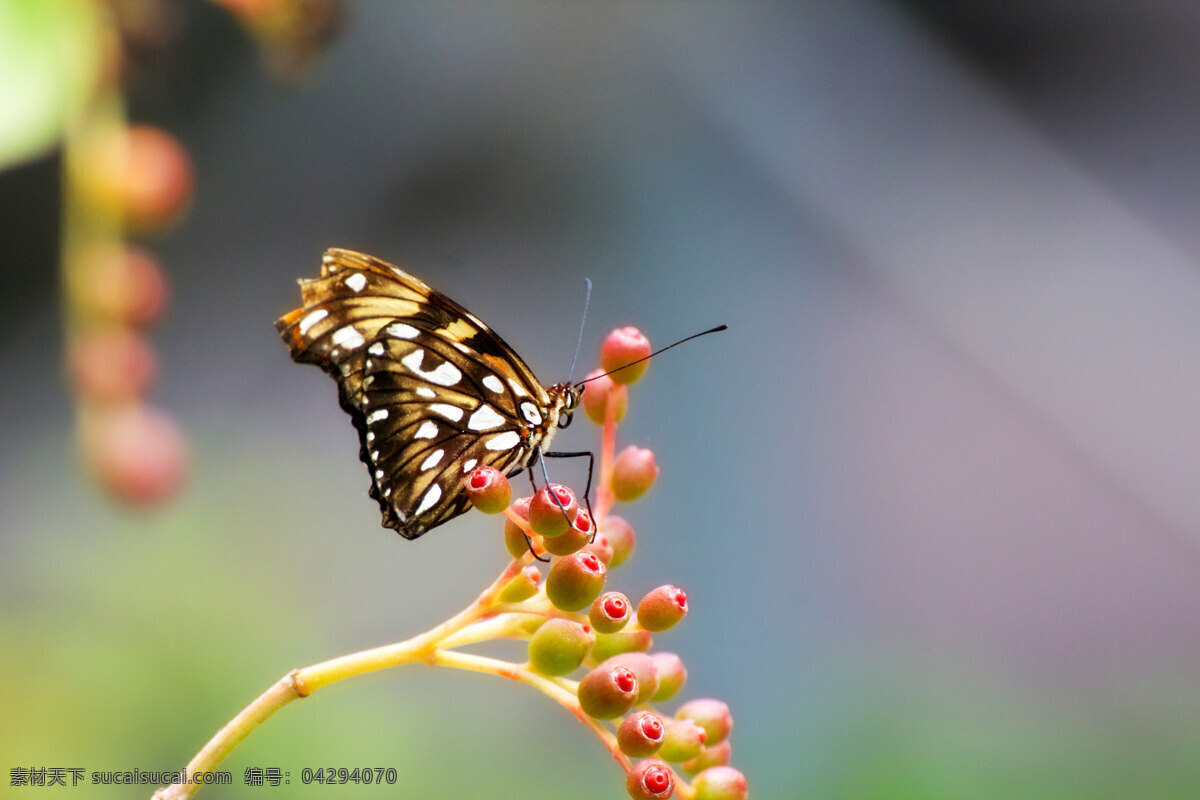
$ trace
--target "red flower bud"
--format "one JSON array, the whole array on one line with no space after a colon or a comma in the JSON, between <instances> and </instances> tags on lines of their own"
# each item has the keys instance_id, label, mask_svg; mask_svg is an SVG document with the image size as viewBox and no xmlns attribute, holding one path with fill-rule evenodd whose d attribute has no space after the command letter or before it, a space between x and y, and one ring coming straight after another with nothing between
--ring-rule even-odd
<instances>
[{"instance_id":1,"label":"red flower bud","mask_svg":"<svg viewBox=\"0 0 1200 800\"><path fill-rule=\"evenodd\" d=\"M557 559L548 573L546 583L546 595L557 608L566 611L578 611L590 605L603 589L606 576L606 569L601 561L593 554L585 552L577 552Z\"/></svg>"},{"instance_id":2,"label":"red flower bud","mask_svg":"<svg viewBox=\"0 0 1200 800\"><path fill-rule=\"evenodd\" d=\"M504 530L505 547L514 558L520 557L529 551L529 543L523 530L506 516ZM509 508L521 518L528 522L529 508L532 497L522 497L512 502ZM540 541L540 536L533 541L536 550Z\"/></svg>"},{"instance_id":3,"label":"red flower bud","mask_svg":"<svg viewBox=\"0 0 1200 800\"><path fill-rule=\"evenodd\" d=\"M654 754L660 747L664 739L665 727L662 719L651 711L638 711L623 719L617 731L617 740L620 748L625 754L634 758L644 758Z\"/></svg>"},{"instance_id":4,"label":"red flower bud","mask_svg":"<svg viewBox=\"0 0 1200 800\"><path fill-rule=\"evenodd\" d=\"M485 466L472 471L466 478L466 494L474 506L481 511L488 514L500 513L509 505L512 495L512 489L507 477L493 467Z\"/></svg>"},{"instance_id":5,"label":"red flower bud","mask_svg":"<svg viewBox=\"0 0 1200 800\"><path fill-rule=\"evenodd\" d=\"M616 567L628 560L633 552L635 544L635 531L626 520L619 516L610 514L605 518L600 530L600 534L606 537L612 549L612 557L608 567Z\"/></svg>"},{"instance_id":6,"label":"red flower bud","mask_svg":"<svg viewBox=\"0 0 1200 800\"><path fill-rule=\"evenodd\" d=\"M632 609L628 598L620 592L610 591L599 596L591 605L589 609L589 618L593 626L598 633L614 633L622 629L630 618Z\"/></svg>"},{"instance_id":7,"label":"red flower bud","mask_svg":"<svg viewBox=\"0 0 1200 800\"><path fill-rule=\"evenodd\" d=\"M641 600L638 607L638 623L642 628L655 632L666 630L678 623L686 614L688 609L686 592L670 584L660 586L646 594Z\"/></svg>"},{"instance_id":8,"label":"red flower bud","mask_svg":"<svg viewBox=\"0 0 1200 800\"><path fill-rule=\"evenodd\" d=\"M614 421L620 421L624 416L628 407L628 393L624 386L614 382L611 376L603 375L602 370L594 370L586 376L581 402L588 417L597 424L605 424L608 405L613 404Z\"/></svg>"},{"instance_id":9,"label":"red flower bud","mask_svg":"<svg viewBox=\"0 0 1200 800\"><path fill-rule=\"evenodd\" d=\"M600 666L587 673L580 681L578 687L578 699L584 712L597 719L610 719L626 713L636 702L638 691L638 682L633 672L625 667L613 664Z\"/></svg>"},{"instance_id":10,"label":"red flower bud","mask_svg":"<svg viewBox=\"0 0 1200 800\"><path fill-rule=\"evenodd\" d=\"M175 138L163 130L148 125L135 125L114 134L97 144L82 165L81 185L84 192L101 207L119 206L131 228L142 231L158 231L173 223L183 212L192 194L192 167L186 152Z\"/></svg>"},{"instance_id":11,"label":"red flower bud","mask_svg":"<svg viewBox=\"0 0 1200 800\"><path fill-rule=\"evenodd\" d=\"M71 342L69 358L71 374L77 390L84 399L99 403L124 403L142 398L153 384L157 370L157 361L153 350L145 340L128 329L95 330L81 334Z\"/></svg>"},{"instance_id":12,"label":"red flower bud","mask_svg":"<svg viewBox=\"0 0 1200 800\"><path fill-rule=\"evenodd\" d=\"M590 515L584 510L579 510L569 529L563 534L556 537L543 539L543 545L546 551L553 555L564 556L579 551L591 542L594 533L594 529Z\"/></svg>"},{"instance_id":13,"label":"red flower bud","mask_svg":"<svg viewBox=\"0 0 1200 800\"><path fill-rule=\"evenodd\" d=\"M705 729L707 733L707 739L706 744L711 747L727 739L732 727L733 721L727 704L719 700L707 698L702 698L689 701L679 708L675 715L677 719L690 719Z\"/></svg>"},{"instance_id":14,"label":"red flower bud","mask_svg":"<svg viewBox=\"0 0 1200 800\"><path fill-rule=\"evenodd\" d=\"M173 420L162 411L140 406L132 406L103 412L91 418L85 428L83 442L87 460L97 476L107 489L120 500L136 505L150 505L163 502L173 497L182 487L186 479L188 456L187 443Z\"/></svg>"},{"instance_id":15,"label":"red flower bud","mask_svg":"<svg viewBox=\"0 0 1200 800\"><path fill-rule=\"evenodd\" d=\"M167 281L155 258L142 248L109 246L97 248L85 255L82 271L86 277L81 288L80 300L82 304L108 320L136 326L144 326L156 321L166 306L168 291Z\"/></svg>"},{"instance_id":16,"label":"red flower bud","mask_svg":"<svg viewBox=\"0 0 1200 800\"><path fill-rule=\"evenodd\" d=\"M623 502L628 502L638 498L651 488L659 473L659 469L655 462L654 455L651 450L629 445L619 453L613 464L611 488L616 499Z\"/></svg>"},{"instance_id":17,"label":"red flower bud","mask_svg":"<svg viewBox=\"0 0 1200 800\"><path fill-rule=\"evenodd\" d=\"M529 508L529 520L534 531L546 538L557 537L567 532L578 511L575 495L569 488L558 484L551 484L538 490L534 496Z\"/></svg>"},{"instance_id":18,"label":"red flower bud","mask_svg":"<svg viewBox=\"0 0 1200 800\"><path fill-rule=\"evenodd\" d=\"M646 372L649 362L645 360L631 366L625 366L650 355L651 349L648 339L635 327L628 326L615 329L606 337L601 349L601 364L603 371L612 373L609 377L618 384L629 384L635 382Z\"/></svg>"},{"instance_id":19,"label":"red flower bud","mask_svg":"<svg viewBox=\"0 0 1200 800\"><path fill-rule=\"evenodd\" d=\"M610 566L613 559L613 550L606 535L598 532L591 541L584 545L584 550L594 553L604 563L606 567Z\"/></svg>"},{"instance_id":20,"label":"red flower bud","mask_svg":"<svg viewBox=\"0 0 1200 800\"><path fill-rule=\"evenodd\" d=\"M636 800L664 800L672 796L674 789L674 776L669 767L661 761L653 760L638 762L627 776L626 781L626 788L629 795Z\"/></svg>"},{"instance_id":21,"label":"red flower bud","mask_svg":"<svg viewBox=\"0 0 1200 800\"><path fill-rule=\"evenodd\" d=\"M657 689L658 683L657 673L652 658L644 652L631 651L614 655L606 659L600 666L611 665L619 665L627 668L634 673L638 681L639 687L637 703L648 702Z\"/></svg>"}]
</instances>

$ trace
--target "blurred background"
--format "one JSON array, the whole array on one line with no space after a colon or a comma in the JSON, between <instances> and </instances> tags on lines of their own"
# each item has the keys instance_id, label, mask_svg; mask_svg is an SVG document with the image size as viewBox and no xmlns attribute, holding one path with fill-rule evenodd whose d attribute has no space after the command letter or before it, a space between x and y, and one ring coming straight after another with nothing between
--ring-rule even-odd
<instances>
[{"instance_id":1,"label":"blurred background","mask_svg":"<svg viewBox=\"0 0 1200 800\"><path fill-rule=\"evenodd\" d=\"M1188 4L866 2L763 4L348 3L323 52L288 80L273 79L252 34L215 3L168 2L169 41L146 55L127 91L129 119L170 130L191 157L195 190L188 215L151 245L170 279L170 307L150 336L159 365L153 403L169 411L191 448L187 486L161 507L129 509L111 501L83 465L65 349L59 280L62 158L54 149L0 171L0 419L0 766L178 769L239 709L289 669L415 634L466 605L506 562L495 520L470 514L411 544L380 527L353 431L327 376L292 363L272 327L330 245L360 249L406 266L490 322L549 384L568 371L588 275L595 283L584 353L590 370L609 327L636 323L658 345L724 321L731 329L658 358L634 390L621 441L654 448L663 473L653 493L622 511L639 531L639 552L610 582L633 596L666 581L688 589L692 614L657 645L680 654L691 671L685 697L720 696L734 711L733 760L759 798L1193 798L1200 783L1200 187L1200 10ZM226 760L236 786L206 789L201 797L242 797L245 767L396 767L403 787L351 787L352 797L623 797L622 777L590 734L541 695L488 677L411 666L342 683L281 711ZM598 447L598 429L580 420L555 443L569 449ZM37 791L129 797L127 786ZM348 793L292 782L289 798Z\"/></svg>"}]
</instances>

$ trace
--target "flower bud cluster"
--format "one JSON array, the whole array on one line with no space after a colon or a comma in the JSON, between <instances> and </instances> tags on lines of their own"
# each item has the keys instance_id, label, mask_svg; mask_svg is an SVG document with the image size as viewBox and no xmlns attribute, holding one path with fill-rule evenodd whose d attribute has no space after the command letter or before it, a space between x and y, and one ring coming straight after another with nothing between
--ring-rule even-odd
<instances>
[{"instance_id":1,"label":"flower bud cluster","mask_svg":"<svg viewBox=\"0 0 1200 800\"><path fill-rule=\"evenodd\" d=\"M156 127L107 123L87 128L68 148L67 189L75 216L67 221L79 227L64 249L69 326L67 348L68 371L79 402L81 443L86 464L112 496L134 505L156 504L174 497L185 481L188 458L186 440L171 417L145 402L157 376L157 358L144 333L164 312L169 286L156 258L147 251L124 241L124 234L142 235L164 231L182 216L192 194L192 169L186 153L175 137Z\"/></svg>"},{"instance_id":2,"label":"flower bud cluster","mask_svg":"<svg viewBox=\"0 0 1200 800\"><path fill-rule=\"evenodd\" d=\"M686 686L687 670L678 654L653 650L655 636L680 623L690 608L685 590L667 583L643 593L634 605L626 594L607 588L609 573L631 559L637 537L628 520L609 512L612 502L637 500L651 488L660 471L650 450L630 446L614 455L615 426L628 410L628 386L645 373L648 362L621 367L650 353L650 342L634 327L614 330L605 341L600 358L604 369L618 372L586 383L582 402L588 417L605 427L595 518L589 512L587 500L559 483L540 487L533 495L512 500L507 480L495 470L478 470L467 477L467 493L478 507L491 513L505 511L504 545L516 560L535 556L550 563L541 587L539 569L527 566L503 588L499 598L518 614L523 603L544 620L528 638L529 669L560 681L582 669L575 691L580 711L613 727L611 747L627 767L626 791L634 798L670 798L686 775L695 776L686 794L702 800L741 800L747 796L745 776L728 765L732 717L723 701L697 698L682 704L673 715L665 715L650 705L671 701Z\"/></svg>"}]
</instances>

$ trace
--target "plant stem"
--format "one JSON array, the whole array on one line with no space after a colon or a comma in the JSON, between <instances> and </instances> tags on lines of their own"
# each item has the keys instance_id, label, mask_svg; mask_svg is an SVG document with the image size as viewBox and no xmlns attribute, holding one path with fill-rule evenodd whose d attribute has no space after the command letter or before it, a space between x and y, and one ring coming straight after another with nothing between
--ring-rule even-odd
<instances>
[{"instance_id":1,"label":"plant stem","mask_svg":"<svg viewBox=\"0 0 1200 800\"><path fill-rule=\"evenodd\" d=\"M601 523L610 511L614 501L611 487L617 425L616 416L616 409L617 403L611 400L606 404L605 419L602 430L600 477L600 484L597 494L597 524Z\"/></svg>"},{"instance_id":2,"label":"plant stem","mask_svg":"<svg viewBox=\"0 0 1200 800\"><path fill-rule=\"evenodd\" d=\"M318 689L343 679L390 667L417 662L435 664L438 649L449 637L488 615L499 590L516 575L528 560L528 555L513 560L501 574L470 606L431 630L404 641L343 656L293 671L279 680L237 715L215 735L187 765L186 774L213 770L247 736L280 708L295 699L307 696ZM157 790L152 800L184 800L193 796L202 784L179 783Z\"/></svg>"},{"instance_id":3,"label":"plant stem","mask_svg":"<svg viewBox=\"0 0 1200 800\"><path fill-rule=\"evenodd\" d=\"M583 711L579 704L577 696L554 681L536 673L525 666L483 656L452 651L438 650L432 655L434 664L505 677L530 686L549 696L573 714L598 737L626 773L632 770L632 765L628 758L620 751L615 735Z\"/></svg>"}]
</instances>

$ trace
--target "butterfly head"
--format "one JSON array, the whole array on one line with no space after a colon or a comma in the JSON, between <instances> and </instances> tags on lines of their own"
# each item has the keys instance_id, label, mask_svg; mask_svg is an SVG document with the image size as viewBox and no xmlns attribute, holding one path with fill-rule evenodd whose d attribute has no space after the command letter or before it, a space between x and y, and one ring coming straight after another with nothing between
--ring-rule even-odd
<instances>
[{"instance_id":1,"label":"butterfly head","mask_svg":"<svg viewBox=\"0 0 1200 800\"><path fill-rule=\"evenodd\" d=\"M547 388L547 392L551 398L552 407L551 414L558 429L568 427L572 420L574 411L580 403L581 389L570 383L559 383Z\"/></svg>"}]
</instances>

